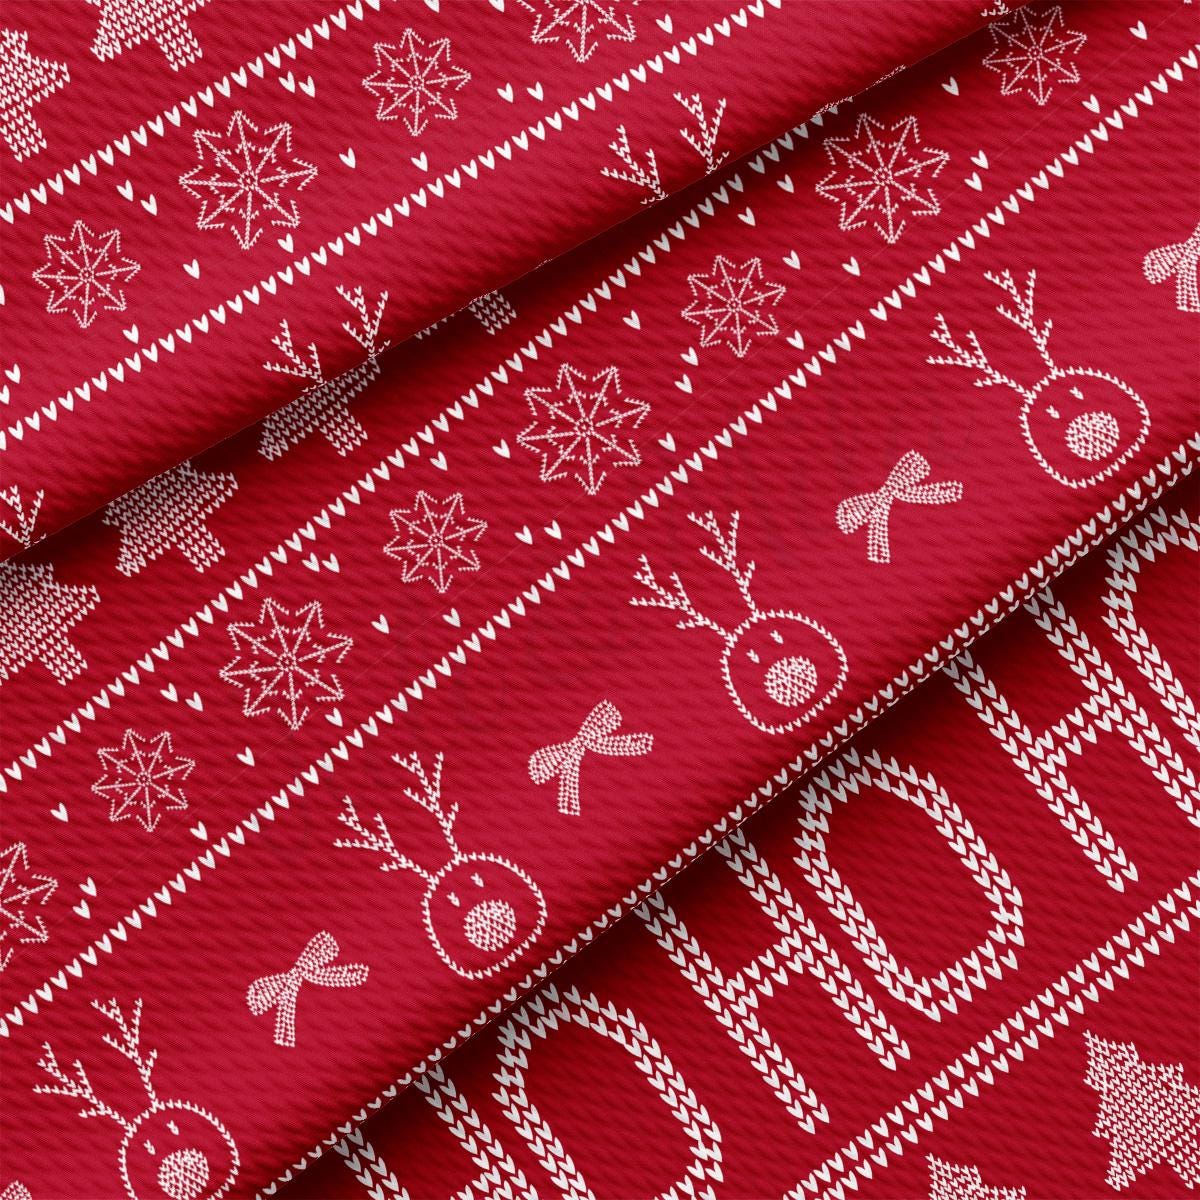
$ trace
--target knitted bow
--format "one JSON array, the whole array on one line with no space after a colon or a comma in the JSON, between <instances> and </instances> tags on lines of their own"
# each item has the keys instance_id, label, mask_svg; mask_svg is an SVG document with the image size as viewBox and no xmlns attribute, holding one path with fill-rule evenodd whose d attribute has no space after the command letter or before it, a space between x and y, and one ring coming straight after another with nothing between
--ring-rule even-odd
<instances>
[{"instance_id":1,"label":"knitted bow","mask_svg":"<svg viewBox=\"0 0 1200 1200\"><path fill-rule=\"evenodd\" d=\"M1151 283L1158 284L1172 277L1176 278L1176 304L1180 311L1195 313L1200 312L1200 288L1198 284L1198 270L1200 266L1200 223L1187 240L1149 251L1143 261L1144 274Z\"/></svg>"},{"instance_id":2,"label":"knitted bow","mask_svg":"<svg viewBox=\"0 0 1200 1200\"><path fill-rule=\"evenodd\" d=\"M290 970L282 973L264 976L251 983L247 991L247 1004L253 1014L258 1017L277 1006L274 1040L278 1046L295 1046L295 1014L298 995L302 984L306 982L327 987L351 987L360 985L367 979L369 968L366 964L350 964L328 965L341 953L338 944L329 932L321 931L312 937Z\"/></svg>"},{"instance_id":3,"label":"knitted bow","mask_svg":"<svg viewBox=\"0 0 1200 1200\"><path fill-rule=\"evenodd\" d=\"M542 784L559 775L558 808L562 814L579 815L579 772L583 757L589 751L605 755L624 756L640 756L649 753L653 745L653 735L645 733L610 736L620 725L622 717L615 705L605 700L597 704L585 719L576 735L569 741L545 747L534 752L529 759L529 773L534 782Z\"/></svg>"},{"instance_id":4,"label":"knitted bow","mask_svg":"<svg viewBox=\"0 0 1200 1200\"><path fill-rule=\"evenodd\" d=\"M888 525L892 504L896 501L918 504L941 505L956 502L962 498L962 484L956 480L927 484L920 483L930 472L930 465L918 452L910 451L902 456L893 468L881 489L852 496L839 503L836 512L837 524L844 534L851 534L864 524L868 524L868 557L871 562L886 563L890 561Z\"/></svg>"}]
</instances>

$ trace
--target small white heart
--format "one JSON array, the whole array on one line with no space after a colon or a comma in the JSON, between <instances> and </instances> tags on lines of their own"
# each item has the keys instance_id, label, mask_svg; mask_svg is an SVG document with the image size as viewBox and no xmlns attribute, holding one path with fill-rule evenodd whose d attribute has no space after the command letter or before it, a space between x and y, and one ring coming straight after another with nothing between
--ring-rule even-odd
<instances>
[{"instance_id":1,"label":"small white heart","mask_svg":"<svg viewBox=\"0 0 1200 1200\"><path fill-rule=\"evenodd\" d=\"M455 628L459 628L461 623L461 619L457 609L453 609L449 612L443 614L443 619L450 625Z\"/></svg>"},{"instance_id":2,"label":"small white heart","mask_svg":"<svg viewBox=\"0 0 1200 1200\"><path fill-rule=\"evenodd\" d=\"M516 537L521 541L528 545L532 545L533 536L527 525L516 532Z\"/></svg>"},{"instance_id":3,"label":"small white heart","mask_svg":"<svg viewBox=\"0 0 1200 1200\"><path fill-rule=\"evenodd\" d=\"M777 186L789 194L794 193L795 187L794 183L790 175L786 175L783 179L777 181Z\"/></svg>"},{"instance_id":4,"label":"small white heart","mask_svg":"<svg viewBox=\"0 0 1200 1200\"><path fill-rule=\"evenodd\" d=\"M372 620L371 624L376 630L385 635L389 632L390 626L385 614L381 614L378 618Z\"/></svg>"},{"instance_id":5,"label":"small white heart","mask_svg":"<svg viewBox=\"0 0 1200 1200\"><path fill-rule=\"evenodd\" d=\"M117 186L117 190L122 197L128 201L132 201L134 193L133 184L127 179L124 183Z\"/></svg>"},{"instance_id":6,"label":"small white heart","mask_svg":"<svg viewBox=\"0 0 1200 1200\"><path fill-rule=\"evenodd\" d=\"M989 162L985 151L981 149L977 154L971 156L972 163L981 169L986 170L989 166Z\"/></svg>"},{"instance_id":7,"label":"small white heart","mask_svg":"<svg viewBox=\"0 0 1200 1200\"><path fill-rule=\"evenodd\" d=\"M305 81L301 82L300 87L303 92L311 98L315 95L315 83L311 74Z\"/></svg>"},{"instance_id":8,"label":"small white heart","mask_svg":"<svg viewBox=\"0 0 1200 1200\"><path fill-rule=\"evenodd\" d=\"M139 339L139 330L136 324L123 330L124 337L130 342L136 344Z\"/></svg>"},{"instance_id":9,"label":"small white heart","mask_svg":"<svg viewBox=\"0 0 1200 1200\"><path fill-rule=\"evenodd\" d=\"M805 342L802 333L797 330L792 333L787 339L788 343L798 350L804 350Z\"/></svg>"},{"instance_id":10,"label":"small white heart","mask_svg":"<svg viewBox=\"0 0 1200 1200\"><path fill-rule=\"evenodd\" d=\"M447 462L445 453L439 451L430 461L435 468L443 471L447 471Z\"/></svg>"},{"instance_id":11,"label":"small white heart","mask_svg":"<svg viewBox=\"0 0 1200 1200\"><path fill-rule=\"evenodd\" d=\"M842 266L845 271L853 276L857 277L861 275L861 270L858 261L856 257L852 257L849 261L843 262Z\"/></svg>"},{"instance_id":12,"label":"small white heart","mask_svg":"<svg viewBox=\"0 0 1200 1200\"><path fill-rule=\"evenodd\" d=\"M236 756L238 760L248 767L254 767L255 763L254 755L251 747L248 744L243 750L238 752Z\"/></svg>"},{"instance_id":13,"label":"small white heart","mask_svg":"<svg viewBox=\"0 0 1200 1200\"><path fill-rule=\"evenodd\" d=\"M510 103L514 101L514 90L512 84L508 83L502 87L496 89L501 98Z\"/></svg>"},{"instance_id":14,"label":"small white heart","mask_svg":"<svg viewBox=\"0 0 1200 1200\"><path fill-rule=\"evenodd\" d=\"M670 453L675 451L676 445L673 435L669 432L659 439L659 444Z\"/></svg>"},{"instance_id":15,"label":"small white heart","mask_svg":"<svg viewBox=\"0 0 1200 1200\"><path fill-rule=\"evenodd\" d=\"M979 174L976 172L965 180L966 185L974 190L981 192L983 188L983 184Z\"/></svg>"},{"instance_id":16,"label":"small white heart","mask_svg":"<svg viewBox=\"0 0 1200 1200\"><path fill-rule=\"evenodd\" d=\"M681 353L682 360L690 365L694 366L698 365L699 359L697 350L693 347L689 347L686 351Z\"/></svg>"},{"instance_id":17,"label":"small white heart","mask_svg":"<svg viewBox=\"0 0 1200 1200\"><path fill-rule=\"evenodd\" d=\"M641 326L640 321L640 317L636 311L632 311L622 319L626 325L635 330L640 330Z\"/></svg>"},{"instance_id":18,"label":"small white heart","mask_svg":"<svg viewBox=\"0 0 1200 1200\"><path fill-rule=\"evenodd\" d=\"M325 719L331 724L338 728L342 727L343 719L340 709L336 708L325 714Z\"/></svg>"},{"instance_id":19,"label":"small white heart","mask_svg":"<svg viewBox=\"0 0 1200 1200\"><path fill-rule=\"evenodd\" d=\"M292 253L294 246L294 240L292 234L289 233L284 237L277 239L279 246L287 253Z\"/></svg>"},{"instance_id":20,"label":"small white heart","mask_svg":"<svg viewBox=\"0 0 1200 1200\"><path fill-rule=\"evenodd\" d=\"M286 77L279 77L279 82L287 91L294 93L296 89L296 83L293 71L289 73Z\"/></svg>"},{"instance_id":21,"label":"small white heart","mask_svg":"<svg viewBox=\"0 0 1200 1200\"><path fill-rule=\"evenodd\" d=\"M206 840L207 834L205 823L201 820L197 825L190 827L190 831L193 836L202 841Z\"/></svg>"},{"instance_id":22,"label":"small white heart","mask_svg":"<svg viewBox=\"0 0 1200 1200\"><path fill-rule=\"evenodd\" d=\"M755 217L751 208L747 207L744 211L738 214L740 220L749 226L753 227L756 223Z\"/></svg>"},{"instance_id":23,"label":"small white heart","mask_svg":"<svg viewBox=\"0 0 1200 1200\"><path fill-rule=\"evenodd\" d=\"M151 194L148 198L140 201L142 207L152 216L157 215L157 203L155 195Z\"/></svg>"},{"instance_id":24,"label":"small white heart","mask_svg":"<svg viewBox=\"0 0 1200 1200\"><path fill-rule=\"evenodd\" d=\"M423 172L428 169L428 158L427 153L421 152L420 154L411 158L411 161L418 170Z\"/></svg>"},{"instance_id":25,"label":"small white heart","mask_svg":"<svg viewBox=\"0 0 1200 1200\"><path fill-rule=\"evenodd\" d=\"M802 265L801 260L797 251L793 249L783 260L786 265L796 270L800 270Z\"/></svg>"},{"instance_id":26,"label":"small white heart","mask_svg":"<svg viewBox=\"0 0 1200 1200\"><path fill-rule=\"evenodd\" d=\"M51 815L60 821L66 823L70 819L65 804L60 803L51 810Z\"/></svg>"},{"instance_id":27,"label":"small white heart","mask_svg":"<svg viewBox=\"0 0 1200 1200\"><path fill-rule=\"evenodd\" d=\"M492 446L493 451L502 458L509 459L511 456L511 450L506 440L502 440L502 442Z\"/></svg>"},{"instance_id":28,"label":"small white heart","mask_svg":"<svg viewBox=\"0 0 1200 1200\"><path fill-rule=\"evenodd\" d=\"M19 384L21 377L21 369L19 364L14 363L12 367L6 369L4 373L7 378L14 384Z\"/></svg>"},{"instance_id":29,"label":"small white heart","mask_svg":"<svg viewBox=\"0 0 1200 1200\"><path fill-rule=\"evenodd\" d=\"M544 531L552 538L557 540L561 540L561 529L559 524L556 519L551 525L544 527Z\"/></svg>"},{"instance_id":30,"label":"small white heart","mask_svg":"<svg viewBox=\"0 0 1200 1200\"><path fill-rule=\"evenodd\" d=\"M203 711L203 700L198 692L193 692L192 696L186 699L186 704L196 711Z\"/></svg>"},{"instance_id":31,"label":"small white heart","mask_svg":"<svg viewBox=\"0 0 1200 1200\"><path fill-rule=\"evenodd\" d=\"M1148 34L1144 21L1139 20L1138 24L1129 28L1134 37L1140 40L1147 40Z\"/></svg>"},{"instance_id":32,"label":"small white heart","mask_svg":"<svg viewBox=\"0 0 1200 1200\"><path fill-rule=\"evenodd\" d=\"M340 159L344 165L353 170L356 166L356 155L353 147L349 147L346 151L339 154Z\"/></svg>"},{"instance_id":33,"label":"small white heart","mask_svg":"<svg viewBox=\"0 0 1200 1200\"><path fill-rule=\"evenodd\" d=\"M183 264L185 271L194 279L198 279L200 275L201 269L197 259L193 259L190 263Z\"/></svg>"},{"instance_id":34,"label":"small white heart","mask_svg":"<svg viewBox=\"0 0 1200 1200\"><path fill-rule=\"evenodd\" d=\"M526 91L531 97L540 102L544 97L544 91L542 83L538 81L535 85L526 87Z\"/></svg>"},{"instance_id":35,"label":"small white heart","mask_svg":"<svg viewBox=\"0 0 1200 1200\"><path fill-rule=\"evenodd\" d=\"M90 907L87 901L84 900L73 906L73 911L80 917L85 920L90 919Z\"/></svg>"},{"instance_id":36,"label":"small white heart","mask_svg":"<svg viewBox=\"0 0 1200 1200\"><path fill-rule=\"evenodd\" d=\"M959 96L959 86L956 78L952 77L949 81L945 82L941 85L946 92L954 96Z\"/></svg>"},{"instance_id":37,"label":"small white heart","mask_svg":"<svg viewBox=\"0 0 1200 1200\"><path fill-rule=\"evenodd\" d=\"M1095 114L1098 114L1100 110L1100 103L1095 95L1093 94L1082 102L1083 106Z\"/></svg>"},{"instance_id":38,"label":"small white heart","mask_svg":"<svg viewBox=\"0 0 1200 1200\"><path fill-rule=\"evenodd\" d=\"M80 884L80 888L84 893L93 897L97 896L97 887L92 877L89 877Z\"/></svg>"},{"instance_id":39,"label":"small white heart","mask_svg":"<svg viewBox=\"0 0 1200 1200\"><path fill-rule=\"evenodd\" d=\"M670 36L673 29L673 22L669 13L663 17L656 18L656 22L663 32Z\"/></svg>"},{"instance_id":40,"label":"small white heart","mask_svg":"<svg viewBox=\"0 0 1200 1200\"><path fill-rule=\"evenodd\" d=\"M675 385L678 389L686 394L691 394L693 389L690 378L686 373L680 378L675 381Z\"/></svg>"}]
</instances>

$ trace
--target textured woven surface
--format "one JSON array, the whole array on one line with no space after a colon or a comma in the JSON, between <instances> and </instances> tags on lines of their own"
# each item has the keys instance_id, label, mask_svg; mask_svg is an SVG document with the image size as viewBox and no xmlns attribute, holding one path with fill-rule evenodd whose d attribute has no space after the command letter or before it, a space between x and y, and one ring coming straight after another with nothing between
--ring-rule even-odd
<instances>
[{"instance_id":1,"label":"textured woven surface","mask_svg":"<svg viewBox=\"0 0 1200 1200\"><path fill-rule=\"evenodd\" d=\"M1165 1197L1196 1181L1193 884L1200 735L1195 726L1196 199L1197 23L1187 5L1035 5L984 19L973 5L442 4L163 3L8 6L5 47L6 227L2 525L13 556L0 565L2 1186L35 1196L447 1195L483 1171L476 1194L681 1195L1094 1196L1109 1188Z\"/></svg>"}]
</instances>

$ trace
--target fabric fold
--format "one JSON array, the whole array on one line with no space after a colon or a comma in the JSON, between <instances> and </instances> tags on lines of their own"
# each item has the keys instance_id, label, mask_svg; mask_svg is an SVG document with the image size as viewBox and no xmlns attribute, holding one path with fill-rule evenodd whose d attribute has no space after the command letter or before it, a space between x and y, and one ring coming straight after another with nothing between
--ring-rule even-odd
<instances>
[{"instance_id":1,"label":"fabric fold","mask_svg":"<svg viewBox=\"0 0 1200 1200\"><path fill-rule=\"evenodd\" d=\"M393 4L332 20L328 52L235 86L315 99L364 88L332 49L357 25L377 79L419 62L454 116L413 109L403 157L453 160L444 133L588 87L597 98L468 184L445 186L447 220L419 258L397 221L361 238L134 370L112 390L10 442L9 533L27 549L0 566L0 702L4 708L3 1110L8 1114L0 1176L38 1195L239 1196L266 1192L331 1148L364 1175L363 1117L406 1088L464 1113L440 1059L534 989L602 932L721 840L803 778L924 680L954 676L983 704L966 662L976 641L1129 522L1156 521L1198 462L1196 321L1160 267L1195 225L1195 200L1176 175L1193 142L1199 61L1191 13L1089 4L1020 7L859 96L831 105L806 89L849 47L867 84L900 34L840 29L844 7L747 7L725 17L691 5L600 6L636 32L575 45L585 62L551 81L542 52L572 53L551 3L470 9ZM521 1045L560 1025L622 1028L642 1071L674 1080L636 1026L593 1006L573 980L509 1032L506 1121L520 1108ZM1048 823L1081 846L1089 884L1132 893L1138 878L1120 821L1053 800ZM215 5L190 9L140 47L189 72ZM881 4L868 11L920 41L969 16L957 8ZM623 189L652 164L669 191L691 179L697 144L711 151L713 174L645 209ZM577 247L444 320L429 320L513 271L571 244ZM152 420L149 390L195 365L175 407ZM155 465L102 511L78 520L136 459ZM202 438L157 462L174 413ZM505 245L481 250L473 203L506 229ZM298 128L282 177L306 204ZM688 1178L711 1183L711 1137L689 1125L702 1164ZM54 479L20 473L57 445ZM519 53L497 56L489 40L517 28ZM741 159L760 122L781 133ZM488 112L467 110L471 85L488 86ZM439 303L418 315L397 281ZM398 51L375 58L376 17ZM54 1162L42 1153L45 1122L57 1122ZM860 932L827 933L844 957ZM261 389L293 381L282 408Z\"/></svg>"}]
</instances>

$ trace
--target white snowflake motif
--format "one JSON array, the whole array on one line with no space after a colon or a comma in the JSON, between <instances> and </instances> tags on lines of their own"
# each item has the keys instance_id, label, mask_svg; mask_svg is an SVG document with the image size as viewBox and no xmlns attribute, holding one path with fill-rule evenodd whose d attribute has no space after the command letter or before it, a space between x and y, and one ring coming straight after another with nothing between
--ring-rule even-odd
<instances>
[{"instance_id":1,"label":"white snowflake motif","mask_svg":"<svg viewBox=\"0 0 1200 1200\"><path fill-rule=\"evenodd\" d=\"M297 608L294 614L269 597L263 602L257 622L234 623L227 629L238 655L220 671L221 679L245 691L243 710L246 716L255 717L274 711L293 731L300 728L309 714L309 702L328 703L342 700L344 692L336 675L324 670L326 662L340 663L353 646L353 639L345 634L323 634L324 620L320 604L313 600Z\"/></svg>"},{"instance_id":2,"label":"white snowflake motif","mask_svg":"<svg viewBox=\"0 0 1200 1200\"><path fill-rule=\"evenodd\" d=\"M603 37L615 41L632 42L636 36L632 14L620 10L625 6L618 0L519 0L537 16L530 40L535 44L565 42L578 63L587 61Z\"/></svg>"},{"instance_id":3,"label":"white snowflake motif","mask_svg":"<svg viewBox=\"0 0 1200 1200\"><path fill-rule=\"evenodd\" d=\"M404 565L402 579L406 583L422 580L429 580L438 592L445 593L457 573L479 571L480 561L470 543L477 542L487 528L486 522L466 516L461 492L439 500L420 490L415 497L411 508L391 510L390 516L397 534L384 548L386 553Z\"/></svg>"},{"instance_id":4,"label":"white snowflake motif","mask_svg":"<svg viewBox=\"0 0 1200 1200\"><path fill-rule=\"evenodd\" d=\"M93 793L110 801L110 822L135 819L147 832L154 832L164 811L182 811L188 808L186 797L180 786L194 768L194 761L174 754L170 732L145 735L131 729L124 732L122 746L99 749L98 754L105 772L92 787Z\"/></svg>"},{"instance_id":5,"label":"white snowflake motif","mask_svg":"<svg viewBox=\"0 0 1200 1200\"><path fill-rule=\"evenodd\" d=\"M622 434L639 426L651 409L647 403L622 395L618 369L613 365L590 376L565 363L559 369L554 387L528 388L524 395L535 420L518 435L518 445L541 456L540 480L546 482L558 479L570 472L590 496L598 492L606 476L606 467L640 466L641 458L636 442Z\"/></svg>"},{"instance_id":6,"label":"white snowflake motif","mask_svg":"<svg viewBox=\"0 0 1200 1200\"><path fill-rule=\"evenodd\" d=\"M1024 6L988 26L995 47L983 60L984 66L1002 75L1001 95L1024 91L1041 107L1048 102L1056 84L1075 84L1081 80L1074 58L1087 41L1086 34L1065 29L1063 10L1055 5L1038 13Z\"/></svg>"},{"instance_id":7,"label":"white snowflake motif","mask_svg":"<svg viewBox=\"0 0 1200 1200\"><path fill-rule=\"evenodd\" d=\"M15 951L15 943L30 944L44 944L49 940L49 934L42 916L30 913L29 908L45 906L59 884L53 877L30 871L26 844L17 841L0 852L0 973L7 966Z\"/></svg>"},{"instance_id":8,"label":"white snowflake motif","mask_svg":"<svg viewBox=\"0 0 1200 1200\"><path fill-rule=\"evenodd\" d=\"M825 139L824 148L834 169L815 187L819 196L841 204L840 228L845 231L861 227L870 220L890 245L899 240L909 216L931 216L940 213L940 202L927 181L937 176L950 158L945 151L922 146L916 117L909 116L889 126L866 114L859 116L853 136Z\"/></svg>"},{"instance_id":9,"label":"white snowflake motif","mask_svg":"<svg viewBox=\"0 0 1200 1200\"><path fill-rule=\"evenodd\" d=\"M362 81L365 88L378 98L377 119L382 120L402 119L412 135L420 135L428 125L430 117L453 120L458 116L456 102L448 93L459 90L468 83L472 75L464 69L450 65L451 45L446 37L427 43L411 29L405 29L399 44L377 43L374 48L377 70Z\"/></svg>"},{"instance_id":10,"label":"white snowflake motif","mask_svg":"<svg viewBox=\"0 0 1200 1200\"><path fill-rule=\"evenodd\" d=\"M179 178L184 190L202 203L197 223L200 229L230 229L243 249L252 248L268 225L296 228L301 220L295 199L286 194L302 190L317 174L317 167L291 156L291 125L283 121L261 132L240 110L234 113L225 133L202 130L194 133L200 163Z\"/></svg>"},{"instance_id":11,"label":"white snowflake motif","mask_svg":"<svg viewBox=\"0 0 1200 1200\"><path fill-rule=\"evenodd\" d=\"M74 316L81 328L89 328L101 308L112 311L126 311L126 301L123 286L140 271L140 263L121 255L121 233L116 228L96 235L83 221L75 221L69 236L44 235L47 262L33 273L33 278L50 292L46 310L53 314L68 313Z\"/></svg>"},{"instance_id":12,"label":"white snowflake motif","mask_svg":"<svg viewBox=\"0 0 1200 1200\"><path fill-rule=\"evenodd\" d=\"M764 280L761 259L754 257L738 265L718 254L708 274L691 274L688 281L693 295L692 303L680 313L685 320L702 327L701 347L724 343L740 358L748 353L755 337L769 338L779 334L777 322L768 309L778 304L786 290L783 285Z\"/></svg>"}]
</instances>

